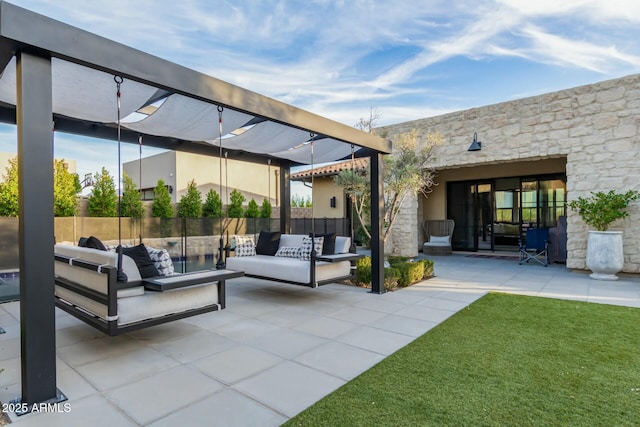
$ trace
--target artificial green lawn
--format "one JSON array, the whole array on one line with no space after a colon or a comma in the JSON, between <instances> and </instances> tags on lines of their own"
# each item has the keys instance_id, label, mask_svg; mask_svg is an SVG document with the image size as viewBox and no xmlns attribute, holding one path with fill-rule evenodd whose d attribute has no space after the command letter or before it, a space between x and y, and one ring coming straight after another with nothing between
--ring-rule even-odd
<instances>
[{"instance_id":1,"label":"artificial green lawn","mask_svg":"<svg viewBox=\"0 0 640 427\"><path fill-rule=\"evenodd\" d=\"M491 425L518 426L611 426L640 426L640 309L506 294L489 294L460 312L290 420L286 425L325 426L400 426L432 425L474 426Z\"/></svg>"}]
</instances>

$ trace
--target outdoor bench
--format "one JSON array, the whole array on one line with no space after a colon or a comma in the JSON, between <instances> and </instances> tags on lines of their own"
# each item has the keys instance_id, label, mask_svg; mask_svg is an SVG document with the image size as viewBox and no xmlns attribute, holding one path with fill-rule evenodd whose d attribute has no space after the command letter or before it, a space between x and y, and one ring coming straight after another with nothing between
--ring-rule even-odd
<instances>
[{"instance_id":1,"label":"outdoor bench","mask_svg":"<svg viewBox=\"0 0 640 427\"><path fill-rule=\"evenodd\" d=\"M226 269L243 271L246 276L287 283L308 286L314 288L320 285L334 282L352 277L352 262L363 256L349 252L351 241L350 237L334 236L336 246L323 255L321 249L307 259L299 253L303 250L303 245L305 238L311 239L307 235L270 233L261 232L256 246L250 238L247 244L254 247L255 251L244 252L238 248L238 243L236 242L235 256L226 258ZM261 240L267 236L272 237L270 242L272 246L270 251L261 250ZM327 238L327 244L329 244L329 235L317 235L317 237ZM236 235L236 241L241 238Z\"/></svg>"},{"instance_id":2,"label":"outdoor bench","mask_svg":"<svg viewBox=\"0 0 640 427\"><path fill-rule=\"evenodd\" d=\"M118 254L114 252L70 245L56 244L55 249L55 296L56 306L109 335L115 335L203 313L225 308L225 280L242 276L242 272L223 270L208 270L190 273L152 277L143 279L134 260L125 254L122 258L122 269L127 277L127 282L118 282L117 277Z\"/></svg>"}]
</instances>

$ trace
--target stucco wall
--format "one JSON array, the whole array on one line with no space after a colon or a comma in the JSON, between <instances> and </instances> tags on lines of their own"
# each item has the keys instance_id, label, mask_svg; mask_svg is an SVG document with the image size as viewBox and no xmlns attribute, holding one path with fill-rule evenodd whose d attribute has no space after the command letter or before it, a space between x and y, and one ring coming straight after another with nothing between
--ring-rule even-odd
<instances>
[{"instance_id":1,"label":"stucco wall","mask_svg":"<svg viewBox=\"0 0 640 427\"><path fill-rule=\"evenodd\" d=\"M566 157L567 188L569 201L588 194L592 191L640 189L640 138L638 131L640 124L640 74L561 91L394 125L380 129L391 138L400 133L416 128L422 133L439 132L446 142L436 150L438 169L451 173L454 180L458 167L525 162L518 175L534 174L538 160ZM628 210L630 217L614 224L612 228L624 230L625 272L640 272L640 203L636 202ZM568 211L568 251L567 268L585 269L587 225L583 224L577 213ZM418 243L407 238L393 240L394 244L402 245L399 252L414 253ZM482 144L482 151L467 152L475 131ZM398 224L397 234L408 236L415 228L413 223ZM416 212L416 204L406 206L407 213ZM425 216L430 216L425 205Z\"/></svg>"},{"instance_id":2,"label":"stucco wall","mask_svg":"<svg viewBox=\"0 0 640 427\"><path fill-rule=\"evenodd\" d=\"M173 202L177 203L186 192L188 183L194 178L204 201L207 192L212 188L220 193L220 163L218 158L185 152L170 151L142 159L142 186L139 185L140 179L139 165L138 161L127 162L123 166L123 170L132 177L138 188L151 188L156 186L158 179L162 179L173 188L171 196ZM260 206L264 198L269 198L273 206L277 206L277 200L279 180L278 178L279 168L265 164L259 164L228 160L226 171L223 162L222 179L223 185L221 197L225 203L227 199L227 188L224 184L228 181L229 192L236 188L242 192L248 201L253 197Z\"/></svg>"},{"instance_id":3,"label":"stucco wall","mask_svg":"<svg viewBox=\"0 0 640 427\"><path fill-rule=\"evenodd\" d=\"M342 187L336 185L332 177L320 177L314 179L313 195L314 209L314 214L316 218L341 218L346 217L345 196ZM337 198L335 207L330 207L330 199L333 197Z\"/></svg>"}]
</instances>

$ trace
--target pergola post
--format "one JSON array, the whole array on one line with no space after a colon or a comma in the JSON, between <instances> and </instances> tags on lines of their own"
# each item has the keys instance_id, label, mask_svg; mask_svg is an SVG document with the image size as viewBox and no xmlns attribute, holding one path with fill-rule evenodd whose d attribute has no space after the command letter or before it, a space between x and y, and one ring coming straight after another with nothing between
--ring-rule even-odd
<instances>
[{"instance_id":1,"label":"pergola post","mask_svg":"<svg viewBox=\"0 0 640 427\"><path fill-rule=\"evenodd\" d=\"M291 229L291 205L290 198L291 200L290 177L290 166L288 162L281 162L280 167L280 229L281 233L290 233Z\"/></svg>"},{"instance_id":2,"label":"pergola post","mask_svg":"<svg viewBox=\"0 0 640 427\"><path fill-rule=\"evenodd\" d=\"M384 242L383 238L384 234L384 204L383 181L383 155L380 153L373 153L370 158L371 182L371 251L372 273L372 284L371 293L381 294L385 293L384 282Z\"/></svg>"},{"instance_id":3,"label":"pergola post","mask_svg":"<svg viewBox=\"0 0 640 427\"><path fill-rule=\"evenodd\" d=\"M56 387L55 307L54 290L54 274L53 159L52 86L51 59L19 51L17 55L17 101L16 112L18 145L19 225L20 307L21 341L21 380L22 388L21 403L31 405L35 403L56 402L62 398Z\"/></svg>"}]
</instances>

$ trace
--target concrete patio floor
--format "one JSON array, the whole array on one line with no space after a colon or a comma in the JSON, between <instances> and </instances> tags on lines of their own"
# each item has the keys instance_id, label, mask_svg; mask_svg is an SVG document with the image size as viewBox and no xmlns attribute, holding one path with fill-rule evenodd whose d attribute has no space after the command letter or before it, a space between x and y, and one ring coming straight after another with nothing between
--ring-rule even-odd
<instances>
[{"instance_id":1,"label":"concrete patio floor","mask_svg":"<svg viewBox=\"0 0 640 427\"><path fill-rule=\"evenodd\" d=\"M227 309L116 337L108 337L57 309L58 387L69 399L69 413L34 413L19 417L11 414L12 421L21 426L196 426L213 425L236 426L277 426L377 363L491 290L536 296L640 307L640 277L623 277L617 282L592 281L586 274L569 272L563 265L519 265L515 260L477 258L457 254L447 257L435 257L436 277L408 288L382 295L369 294L365 289L335 284L314 289L244 278L227 282ZM0 400L6 402L20 395L20 360L19 303L0 304L0 324L7 332L0 337Z\"/></svg>"}]
</instances>

